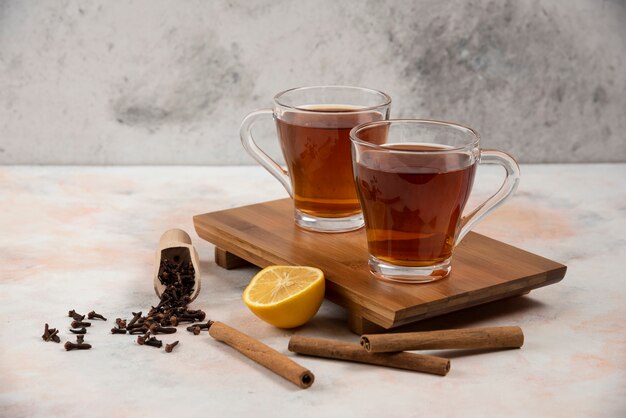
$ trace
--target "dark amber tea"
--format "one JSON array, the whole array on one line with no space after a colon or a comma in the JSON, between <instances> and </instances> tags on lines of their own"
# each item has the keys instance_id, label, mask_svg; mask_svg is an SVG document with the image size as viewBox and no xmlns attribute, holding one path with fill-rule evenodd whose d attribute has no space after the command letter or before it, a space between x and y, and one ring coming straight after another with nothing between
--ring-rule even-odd
<instances>
[{"instance_id":1,"label":"dark amber tea","mask_svg":"<svg viewBox=\"0 0 626 418\"><path fill-rule=\"evenodd\" d=\"M369 255L368 263L373 274L380 279L408 283L425 283L448 277L452 268L452 254L454 249L473 226L512 194L519 182L519 168L512 156L497 150L482 150L479 145L480 137L473 129L454 123L433 120L397 119L369 123L355 127L351 132L354 174L365 223ZM478 163L501 165L506 171L506 177L498 191L464 216L463 211L470 195Z\"/></svg>"},{"instance_id":2,"label":"dark amber tea","mask_svg":"<svg viewBox=\"0 0 626 418\"><path fill-rule=\"evenodd\" d=\"M359 111L359 107L347 106L324 106L307 106L308 112L288 111L276 119L278 133L285 160L291 177L295 207L302 212L313 216L325 218L341 218L357 214L361 211L355 188L353 178L349 132L355 126L362 123L380 120L384 118L381 113L373 111Z\"/></svg>"},{"instance_id":3,"label":"dark amber tea","mask_svg":"<svg viewBox=\"0 0 626 418\"><path fill-rule=\"evenodd\" d=\"M249 154L283 185L294 201L294 218L296 225L308 231L335 233L351 231L361 228L364 224L354 184L352 165L350 130L359 124L388 119L391 101L389 96L379 91L352 86L312 86L285 90L275 96L273 109L262 109L250 113L244 118L240 130L241 143ZM256 144L252 135L252 127L259 120L270 116L275 120L280 143L287 168L275 161Z\"/></svg>"},{"instance_id":4,"label":"dark amber tea","mask_svg":"<svg viewBox=\"0 0 626 418\"><path fill-rule=\"evenodd\" d=\"M472 188L476 167L471 155L462 153L436 153L450 148L438 145L421 145L405 143L386 145L383 150L366 150L361 154L355 174L365 221L370 254L384 262L401 266L422 267L444 262L451 257L461 217ZM387 152L393 150L404 150L409 152ZM410 151L423 151L412 155Z\"/></svg>"}]
</instances>

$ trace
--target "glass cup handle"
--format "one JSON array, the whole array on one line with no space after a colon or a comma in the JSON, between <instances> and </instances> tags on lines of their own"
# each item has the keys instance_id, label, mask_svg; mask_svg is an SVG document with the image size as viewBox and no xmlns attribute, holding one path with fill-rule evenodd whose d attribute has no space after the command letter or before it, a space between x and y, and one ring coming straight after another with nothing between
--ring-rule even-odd
<instances>
[{"instance_id":1,"label":"glass cup handle","mask_svg":"<svg viewBox=\"0 0 626 418\"><path fill-rule=\"evenodd\" d=\"M483 203L461 219L461 227L457 237L455 245L459 243L470 230L489 213L506 201L516 189L519 183L520 177L520 170L518 165L514 158L507 153L497 150L481 150L479 160L481 164L498 164L505 168L506 172L506 176L502 185L499 190Z\"/></svg>"},{"instance_id":2,"label":"glass cup handle","mask_svg":"<svg viewBox=\"0 0 626 418\"><path fill-rule=\"evenodd\" d=\"M266 116L273 116L273 111L270 109L261 109L250 113L243 119L240 129L240 136L243 146L250 155L271 174L280 181L291 197L293 197L292 189L288 171L277 163L262 150L255 142L252 135L252 127L257 121Z\"/></svg>"}]
</instances>

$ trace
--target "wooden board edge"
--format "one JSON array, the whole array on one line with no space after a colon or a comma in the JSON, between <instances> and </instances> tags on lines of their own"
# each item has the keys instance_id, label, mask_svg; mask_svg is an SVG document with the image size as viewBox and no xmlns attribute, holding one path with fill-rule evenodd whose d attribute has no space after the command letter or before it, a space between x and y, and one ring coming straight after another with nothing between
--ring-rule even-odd
<instances>
[{"instance_id":1,"label":"wooden board edge","mask_svg":"<svg viewBox=\"0 0 626 418\"><path fill-rule=\"evenodd\" d=\"M559 282L564 278L567 268L563 264L562 266L537 275L527 277L514 282L509 282L498 285L492 287L495 292L499 286L511 287L511 283L520 282L518 287L511 288L509 291L501 292L495 294L491 293L484 297L472 298L471 294L465 295L461 294L453 299L446 299L429 306L421 313L412 315L406 313L411 311L411 308L396 312L396 316L390 328L394 328L413 323L418 321L469 308L501 299L505 299L519 294L523 294L539 288L554 284ZM451 300L455 303L450 304Z\"/></svg>"}]
</instances>

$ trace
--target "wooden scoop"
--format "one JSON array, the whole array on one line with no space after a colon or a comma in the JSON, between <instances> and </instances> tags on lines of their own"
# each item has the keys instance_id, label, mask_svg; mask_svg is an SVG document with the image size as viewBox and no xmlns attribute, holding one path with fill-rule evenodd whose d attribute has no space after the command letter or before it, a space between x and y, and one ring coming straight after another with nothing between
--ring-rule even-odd
<instances>
[{"instance_id":1,"label":"wooden scoop","mask_svg":"<svg viewBox=\"0 0 626 418\"><path fill-rule=\"evenodd\" d=\"M165 232L161 237L159 243L159 247L156 253L156 257L154 279L154 288L157 295L160 298L165 288L158 278L161 261L164 258L174 262L192 263L195 273L193 290L190 296L192 301L196 298L199 293L201 284L200 277L200 269L198 253L192 244L190 236L184 231L180 229L172 229Z\"/></svg>"}]
</instances>

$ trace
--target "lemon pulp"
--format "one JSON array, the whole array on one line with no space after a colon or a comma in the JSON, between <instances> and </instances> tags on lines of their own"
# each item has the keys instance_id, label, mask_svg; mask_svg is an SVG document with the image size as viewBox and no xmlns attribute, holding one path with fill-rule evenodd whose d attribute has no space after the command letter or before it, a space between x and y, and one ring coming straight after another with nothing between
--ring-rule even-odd
<instances>
[{"instance_id":1,"label":"lemon pulp","mask_svg":"<svg viewBox=\"0 0 626 418\"><path fill-rule=\"evenodd\" d=\"M321 270L313 267L299 266L270 266L256 274L243 293L243 300L251 311L260 318L273 325L282 328L290 328L302 325L312 318L319 308L323 300L325 288L324 274Z\"/></svg>"}]
</instances>

